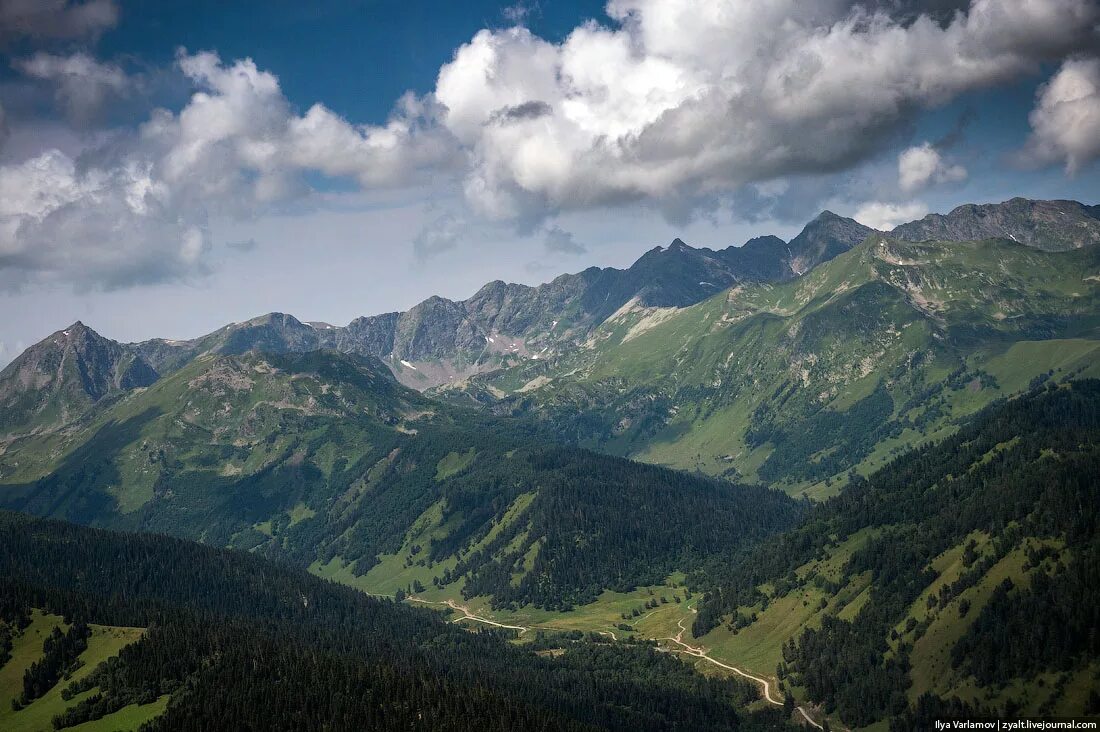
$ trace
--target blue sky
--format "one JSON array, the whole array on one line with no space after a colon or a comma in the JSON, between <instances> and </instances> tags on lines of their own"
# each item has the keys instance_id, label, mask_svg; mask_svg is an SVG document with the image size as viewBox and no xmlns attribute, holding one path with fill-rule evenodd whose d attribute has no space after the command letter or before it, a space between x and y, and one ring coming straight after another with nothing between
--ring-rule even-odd
<instances>
[{"instance_id":1,"label":"blue sky","mask_svg":"<svg viewBox=\"0 0 1100 732\"><path fill-rule=\"evenodd\" d=\"M312 3L250 0L231 3L213 1L159 0L155 2L122 2L119 26L103 37L101 47L104 54L133 56L153 65L171 65L177 47L217 50L224 58L252 57L260 67L276 71L286 97L303 108L320 99L345 118L367 122L384 122L395 100L408 90L425 93L431 90L440 67L450 59L455 49L484 27L507 27L510 4L480 0L465 2L404 2L393 0L321 0ZM559 39L587 18L605 18L602 2L548 2L526 16L532 31L545 38Z\"/></svg>"},{"instance_id":2,"label":"blue sky","mask_svg":"<svg viewBox=\"0 0 1100 732\"><path fill-rule=\"evenodd\" d=\"M356 316L406 308L434 293L462 299L493 278L534 283L589 266L626 266L644 251L678 236L696 246L725 247L767 232L789 237L824 207L882 228L956 205L1025 196L1096 201L1100 182L1100 13L1094 0L867 0L615 0L610 2L239 2L11 0L0 8L0 348L0 363L77 318L113 338L191 337L272 309L341 324Z\"/></svg>"}]
</instances>

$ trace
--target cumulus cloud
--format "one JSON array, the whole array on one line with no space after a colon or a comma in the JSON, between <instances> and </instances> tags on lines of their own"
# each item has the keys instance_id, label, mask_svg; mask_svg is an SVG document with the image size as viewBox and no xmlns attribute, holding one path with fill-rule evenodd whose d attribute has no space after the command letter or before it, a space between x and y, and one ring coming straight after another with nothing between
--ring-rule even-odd
<instances>
[{"instance_id":1,"label":"cumulus cloud","mask_svg":"<svg viewBox=\"0 0 1100 732\"><path fill-rule=\"evenodd\" d=\"M0 167L0 285L16 287L25 283L27 274L59 278L88 286L115 287L182 276L204 270L202 256L209 247L209 238L201 211L184 212L173 208L168 188L154 178L151 168L135 160L115 168L81 170L73 160L55 149L18 165Z\"/></svg>"},{"instance_id":2,"label":"cumulus cloud","mask_svg":"<svg viewBox=\"0 0 1100 732\"><path fill-rule=\"evenodd\" d=\"M549 252L570 255L579 255L587 252L587 247L577 241L572 233L564 230L557 226L552 226L547 229L544 238L544 243L545 249Z\"/></svg>"},{"instance_id":3,"label":"cumulus cloud","mask_svg":"<svg viewBox=\"0 0 1100 732\"><path fill-rule=\"evenodd\" d=\"M0 4L0 41L22 36L41 39L67 40L98 37L101 33L115 26L118 20L118 8L114 0L87 0L83 2L70 2L66 0L3 0Z\"/></svg>"},{"instance_id":4,"label":"cumulus cloud","mask_svg":"<svg viewBox=\"0 0 1100 732\"><path fill-rule=\"evenodd\" d=\"M577 28L560 43L547 42L522 27L480 31L439 73L434 95L444 110L440 121L469 154L464 193L479 213L494 219L522 219L551 211L600 206L629 200L694 201L751 182L797 173L826 173L847 167L880 150L892 133L924 107L941 104L971 90L1001 83L1095 42L1100 10L1092 0L973 0L964 13L914 16L907 4L881 3L869 7L832 0L612 0L606 9L617 25L611 28L589 23ZM537 108L540 114L510 116L508 110Z\"/></svg>"},{"instance_id":5,"label":"cumulus cloud","mask_svg":"<svg viewBox=\"0 0 1100 732\"><path fill-rule=\"evenodd\" d=\"M112 98L126 94L132 85L131 79L118 65L99 62L83 51L67 56L56 55L40 52L28 58L17 60L13 65L24 74L32 78L52 83L56 89L55 96L71 121L81 125L98 116L106 102Z\"/></svg>"},{"instance_id":6,"label":"cumulus cloud","mask_svg":"<svg viewBox=\"0 0 1100 732\"><path fill-rule=\"evenodd\" d=\"M1074 174L1100 155L1100 58L1077 58L1066 61L1059 70L1038 92L1036 106L1030 115L1032 134L1024 153L1025 159L1039 163L1062 163L1069 174Z\"/></svg>"},{"instance_id":7,"label":"cumulus cloud","mask_svg":"<svg viewBox=\"0 0 1100 732\"><path fill-rule=\"evenodd\" d=\"M259 69L249 58L226 66L213 52L181 56L179 64L184 73L204 91L197 92L177 117L159 113L142 129L144 138L162 141L169 148L164 167L166 176L173 180L190 178L195 172L212 168L240 183L242 178L256 178L249 188L253 198L260 201L279 199L287 190L288 176L309 169L329 175L355 178L365 187L411 182L418 170L443 164L449 151L432 130L422 127L426 104L409 96L403 99L387 124L381 126L353 125L321 104L313 104L302 117L293 114L273 74Z\"/></svg>"},{"instance_id":8,"label":"cumulus cloud","mask_svg":"<svg viewBox=\"0 0 1100 732\"><path fill-rule=\"evenodd\" d=\"M901 204L880 202L875 201L863 204L852 216L858 222L875 229L882 231L888 231L903 223L918 219L927 214L929 210L924 203L916 201Z\"/></svg>"},{"instance_id":9,"label":"cumulus cloud","mask_svg":"<svg viewBox=\"0 0 1100 732\"><path fill-rule=\"evenodd\" d=\"M75 158L51 149L29 160L0 167L0 286L18 286L30 276L74 282L79 286L110 288L204 274L211 246L209 224L211 216L248 216L309 191L302 178L310 171L355 178L364 186L394 185L409 181L422 166L443 167L449 149L429 130L414 135L423 115L420 101L410 100L383 126L354 126L319 103L300 116L292 111L274 75L258 69L250 59L224 65L214 53L180 54L179 68L198 89L179 113L157 109L135 133Z\"/></svg>"},{"instance_id":10,"label":"cumulus cloud","mask_svg":"<svg viewBox=\"0 0 1100 732\"><path fill-rule=\"evenodd\" d=\"M959 165L949 163L931 143L927 142L920 145L911 147L901 153L898 160L899 186L903 192L910 193L923 189L934 183L958 182L966 179L968 174L966 169Z\"/></svg>"},{"instance_id":11,"label":"cumulus cloud","mask_svg":"<svg viewBox=\"0 0 1100 732\"><path fill-rule=\"evenodd\" d=\"M470 210L434 221L413 242L421 259L456 245L470 220L505 222L531 235L558 212L645 201L672 220L721 209L752 185L841 171L883 151L920 111L980 88L1000 84L1096 45L1100 6L1093 0L943 0L931 14L917 12L915 0L856 3L849 0L609 0L610 26L587 21L558 42L545 41L521 25L479 32L441 68L431 94L403 96L384 125L355 125L319 103L299 114L283 95L276 77L247 59L225 64L214 53L181 54L177 65L196 90L181 111L155 110L139 129L74 159L55 151L0 169L0 182L15 194L0 209L0 280L23 281L20 271L75 280L89 286L118 286L203 272L209 248L209 220L219 216L247 216L310 193L310 173L351 179L364 188L411 185L425 180L459 187ZM1071 171L1096 152L1085 139L1092 115L1072 90L1087 87L1089 71L1068 63L1045 91L1033 120L1036 154L1065 159ZM68 73L73 58L42 57L42 78L100 78L99 91L59 90L80 107L115 91L109 66L85 64L84 73ZM899 177L912 189L963 175L935 149L919 150L899 165ZM1073 102L1073 133L1057 133L1054 109ZM874 203L863 214L881 223L904 206ZM113 5L92 0L79 6L48 0L45 5L69 13Z\"/></svg>"}]
</instances>

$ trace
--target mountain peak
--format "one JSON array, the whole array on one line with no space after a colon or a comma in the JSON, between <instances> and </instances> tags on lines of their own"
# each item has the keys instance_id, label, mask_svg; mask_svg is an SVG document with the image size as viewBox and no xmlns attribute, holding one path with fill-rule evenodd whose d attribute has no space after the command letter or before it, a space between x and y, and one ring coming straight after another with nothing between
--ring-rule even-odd
<instances>
[{"instance_id":1,"label":"mountain peak","mask_svg":"<svg viewBox=\"0 0 1100 732\"><path fill-rule=\"evenodd\" d=\"M78 320L65 328L54 333L53 336L60 336L71 339L77 336L91 336L97 338L102 338L102 336L79 320Z\"/></svg>"},{"instance_id":2,"label":"mountain peak","mask_svg":"<svg viewBox=\"0 0 1100 732\"><path fill-rule=\"evenodd\" d=\"M653 256L672 252L678 253L683 252L694 252L699 250L687 244L681 239L677 237L672 240L667 247L658 245L647 251L632 265L635 266Z\"/></svg>"},{"instance_id":3,"label":"mountain peak","mask_svg":"<svg viewBox=\"0 0 1100 732\"><path fill-rule=\"evenodd\" d=\"M227 330L219 343L212 349L225 354L240 354L250 351L268 351L277 353L291 351L314 350L320 346L318 333L323 331L306 324L291 315L279 312L271 312L232 326Z\"/></svg>"},{"instance_id":4,"label":"mountain peak","mask_svg":"<svg viewBox=\"0 0 1100 732\"><path fill-rule=\"evenodd\" d=\"M823 262L833 258L857 245L876 231L850 218L840 216L826 209L803 228L802 232L789 242L789 263L793 274L800 275Z\"/></svg>"},{"instance_id":5,"label":"mountain peak","mask_svg":"<svg viewBox=\"0 0 1100 732\"><path fill-rule=\"evenodd\" d=\"M304 324L292 315L280 312L269 312L269 313L252 318L241 324L243 326L256 326L273 325L283 327L291 327L303 325Z\"/></svg>"},{"instance_id":6,"label":"mountain peak","mask_svg":"<svg viewBox=\"0 0 1100 732\"><path fill-rule=\"evenodd\" d=\"M841 216L830 210L826 209L821 212L804 226L802 234L809 230L836 227L849 227L853 225L860 227L869 231L873 230L860 224L852 218Z\"/></svg>"},{"instance_id":7,"label":"mountain peak","mask_svg":"<svg viewBox=\"0 0 1100 732\"><path fill-rule=\"evenodd\" d=\"M130 348L102 336L78 320L68 327L54 333L26 350L0 373L0 412L11 414L5 426L19 428L23 426L49 428L76 418L92 405L108 395L137 387L148 386L158 378L156 371Z\"/></svg>"},{"instance_id":8,"label":"mountain peak","mask_svg":"<svg viewBox=\"0 0 1100 732\"><path fill-rule=\"evenodd\" d=\"M54 352L74 353L81 355L95 349L101 349L119 345L77 320L72 324L54 333L27 349L27 352L35 352L39 353Z\"/></svg>"}]
</instances>

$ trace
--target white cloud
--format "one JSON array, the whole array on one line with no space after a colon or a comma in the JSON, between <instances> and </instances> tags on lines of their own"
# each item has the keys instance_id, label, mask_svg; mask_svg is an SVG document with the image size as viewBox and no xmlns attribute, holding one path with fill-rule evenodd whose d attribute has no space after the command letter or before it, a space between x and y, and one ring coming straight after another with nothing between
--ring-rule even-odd
<instances>
[{"instance_id":1,"label":"white cloud","mask_svg":"<svg viewBox=\"0 0 1100 732\"><path fill-rule=\"evenodd\" d=\"M40 52L28 58L15 61L14 66L29 77L53 83L56 87L56 97L72 121L82 123L98 115L105 103L112 97L126 94L131 86L131 80L119 66L99 62L84 52L78 52L66 57Z\"/></svg>"},{"instance_id":2,"label":"white cloud","mask_svg":"<svg viewBox=\"0 0 1100 732\"><path fill-rule=\"evenodd\" d=\"M27 283L28 275L108 288L181 277L205 270L201 255L209 247L202 210L185 212L173 207L170 190L152 177L150 168L133 161L111 169L80 169L74 161L55 149L18 165L0 167L0 286L14 289Z\"/></svg>"},{"instance_id":3,"label":"white cloud","mask_svg":"<svg viewBox=\"0 0 1100 732\"><path fill-rule=\"evenodd\" d=\"M974 0L967 11L941 23L923 15L903 24L881 9L874 11L833 0L611 0L607 10L618 26L582 25L559 44L542 40L523 27L479 32L439 74L434 96L445 109L440 121L462 143L470 162L463 186L470 203L485 216L510 220L637 199L655 200L674 209L678 199L697 200L753 182L789 174L830 172L847 167L880 150L891 133L923 107L938 105L971 90L1004 82L1095 41L1100 10L1092 0ZM516 117L501 112L536 107L542 114Z\"/></svg>"},{"instance_id":4,"label":"white cloud","mask_svg":"<svg viewBox=\"0 0 1100 732\"><path fill-rule=\"evenodd\" d=\"M422 184L460 187L471 211L426 228L413 246L420 257L455 245L459 221L502 221L533 235L551 215L640 201L679 221L700 210L718 210L750 185L840 171L879 153L919 111L979 88L1002 83L1096 43L1100 9L1094 0L973 0L965 13L915 17L906 3L883 2L869 8L846 0L610 0L611 27L586 22L557 43L540 38L521 26L479 32L441 68L432 94L402 97L385 125L354 125L320 103L300 114L287 102L274 75L247 59L226 64L213 53L180 54L178 65L196 91L181 111L155 110L139 129L76 157L53 151L0 169L0 182L14 193L0 213L0 285L42 276L107 288L204 272L209 250L209 220L225 216L249 217L311 193L308 173L349 178L365 189ZM905 187L961 178L963 170L927 154L898 167ZM1047 134L1037 109L1035 123L1038 150L1062 150L1071 169L1091 153L1084 137ZM42 63L41 76L100 79L99 88L113 94L111 66L85 64L81 72L66 71L76 56ZM1062 81L1054 80L1044 95L1063 104ZM889 206L875 203L864 215L886 220ZM50 1L66 12L104 4L93 1L77 6Z\"/></svg>"},{"instance_id":5,"label":"white cloud","mask_svg":"<svg viewBox=\"0 0 1100 732\"><path fill-rule=\"evenodd\" d=\"M408 96L402 100L385 126L353 125L321 104L315 104L302 116L294 115L273 74L258 69L251 58L224 65L215 53L181 54L178 65L200 89L177 117L161 111L143 127L142 137L167 148L162 172L170 182L200 182L212 192L231 181L234 186L244 185L252 202L269 202L295 193L294 178L303 171L317 171L332 176L347 176L357 179L365 188L412 182L419 170L446 165L451 150L435 130L424 128L425 104Z\"/></svg>"},{"instance_id":6,"label":"white cloud","mask_svg":"<svg viewBox=\"0 0 1100 732\"><path fill-rule=\"evenodd\" d=\"M72 282L79 287L115 288L140 283L183 278L207 272L210 248L209 221L214 216L253 216L271 205L309 193L302 176L309 171L354 177L365 186L395 185L412 179L421 166L443 166L450 149L430 129L414 135L421 111L412 100L384 126L354 126L318 104L301 117L293 113L273 74L259 70L250 59L226 65L213 53L179 56L179 67L198 89L178 115L160 108L134 133L74 158L54 149L19 163L0 166L0 287L17 287L32 277ZM44 73L67 60L50 58L33 67Z\"/></svg>"},{"instance_id":7,"label":"white cloud","mask_svg":"<svg viewBox=\"0 0 1100 732\"><path fill-rule=\"evenodd\" d=\"M86 0L82 2L70 2L66 0L3 0L0 4L0 39L22 36L46 39L75 39L98 36L104 31L115 26L118 20L118 8L113 0Z\"/></svg>"},{"instance_id":8,"label":"white cloud","mask_svg":"<svg viewBox=\"0 0 1100 732\"><path fill-rule=\"evenodd\" d=\"M923 189L934 183L958 182L966 179L968 174L966 169L959 165L949 163L931 143L927 142L920 145L911 147L901 153L898 160L899 186L903 192L910 193Z\"/></svg>"},{"instance_id":9,"label":"white cloud","mask_svg":"<svg viewBox=\"0 0 1100 732\"><path fill-rule=\"evenodd\" d=\"M541 14L541 8L538 1L530 2L521 1L505 7L501 12L505 20L514 25L524 25L530 17Z\"/></svg>"},{"instance_id":10,"label":"white cloud","mask_svg":"<svg viewBox=\"0 0 1100 732\"><path fill-rule=\"evenodd\" d=\"M1100 156L1100 58L1076 58L1065 62L1054 76L1038 92L1037 105L1029 117L1033 132L1024 153L1026 159L1039 163L1063 163L1068 173L1073 174Z\"/></svg>"},{"instance_id":11,"label":"white cloud","mask_svg":"<svg viewBox=\"0 0 1100 732\"><path fill-rule=\"evenodd\" d=\"M75 175L73 162L60 153L52 152L25 162L18 166L6 166L0 169L0 219L21 216L40 218L53 211L80 198L83 193Z\"/></svg>"},{"instance_id":12,"label":"white cloud","mask_svg":"<svg viewBox=\"0 0 1100 732\"><path fill-rule=\"evenodd\" d=\"M916 201L900 204L879 202L875 201L863 204L852 216L856 221L872 228L882 231L888 231L903 223L918 219L927 214L929 210L926 204Z\"/></svg>"}]
</instances>

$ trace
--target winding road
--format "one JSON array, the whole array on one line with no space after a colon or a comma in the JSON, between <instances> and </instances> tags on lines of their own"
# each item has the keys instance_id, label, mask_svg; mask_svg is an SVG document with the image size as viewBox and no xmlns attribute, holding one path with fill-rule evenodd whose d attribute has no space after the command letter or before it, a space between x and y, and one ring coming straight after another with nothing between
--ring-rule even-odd
<instances>
[{"instance_id":1,"label":"winding road","mask_svg":"<svg viewBox=\"0 0 1100 732\"><path fill-rule=\"evenodd\" d=\"M764 699L770 704L782 706L783 700L772 697L771 682L765 678L759 677L709 656L704 648L691 646L682 640L684 634L687 630L684 624L685 619L681 618L677 623L679 630L676 636L660 639L674 643L682 647L673 651L697 658L756 682L762 686ZM467 620L501 628L517 630L521 636L532 628L541 628L549 630L561 630L550 626L523 626L504 624L472 613L468 607L460 605L449 599L444 601L431 601L409 595L405 600L421 604L444 605L464 615L451 622L455 623ZM796 706L797 710L807 723L818 729L823 729L822 725L815 721L802 706ZM597 631L614 639L618 640L613 631ZM697 612L693 606L690 609L693 614Z\"/></svg>"},{"instance_id":2,"label":"winding road","mask_svg":"<svg viewBox=\"0 0 1100 732\"><path fill-rule=\"evenodd\" d=\"M456 611L463 613L463 617L458 618L452 622L456 623L466 620L470 620L499 628L512 629L519 631L519 635L523 635L529 629L528 627L505 624L478 616L470 612L469 608L459 605L452 600L438 601L430 601L412 596L405 598L409 601L423 604L444 605Z\"/></svg>"},{"instance_id":3,"label":"winding road","mask_svg":"<svg viewBox=\"0 0 1100 732\"><path fill-rule=\"evenodd\" d=\"M518 630L520 636L532 629L563 630L552 626L523 626L504 624L473 614L468 607L459 605L452 600L438 601L430 601L408 595L407 601L425 604L444 605L464 614L452 622L457 623L465 620L469 620L501 628ZM609 636L616 642L617 638L613 631L594 631L600 634Z\"/></svg>"},{"instance_id":4,"label":"winding road","mask_svg":"<svg viewBox=\"0 0 1100 732\"><path fill-rule=\"evenodd\" d=\"M677 652L704 660L714 665L733 672L743 677L761 684L765 701L775 705L782 706L784 700L773 698L771 691L771 684L767 679L752 675L738 668L717 660L707 654L704 648L692 646L682 641L683 634L687 631L684 625L684 619L680 619L677 624L680 630L676 636L662 639L678 644L684 649ZM799 706L795 708L809 724L818 729L824 729L821 725L811 718L803 706ZM696 612L695 608L690 608L692 613Z\"/></svg>"}]
</instances>

